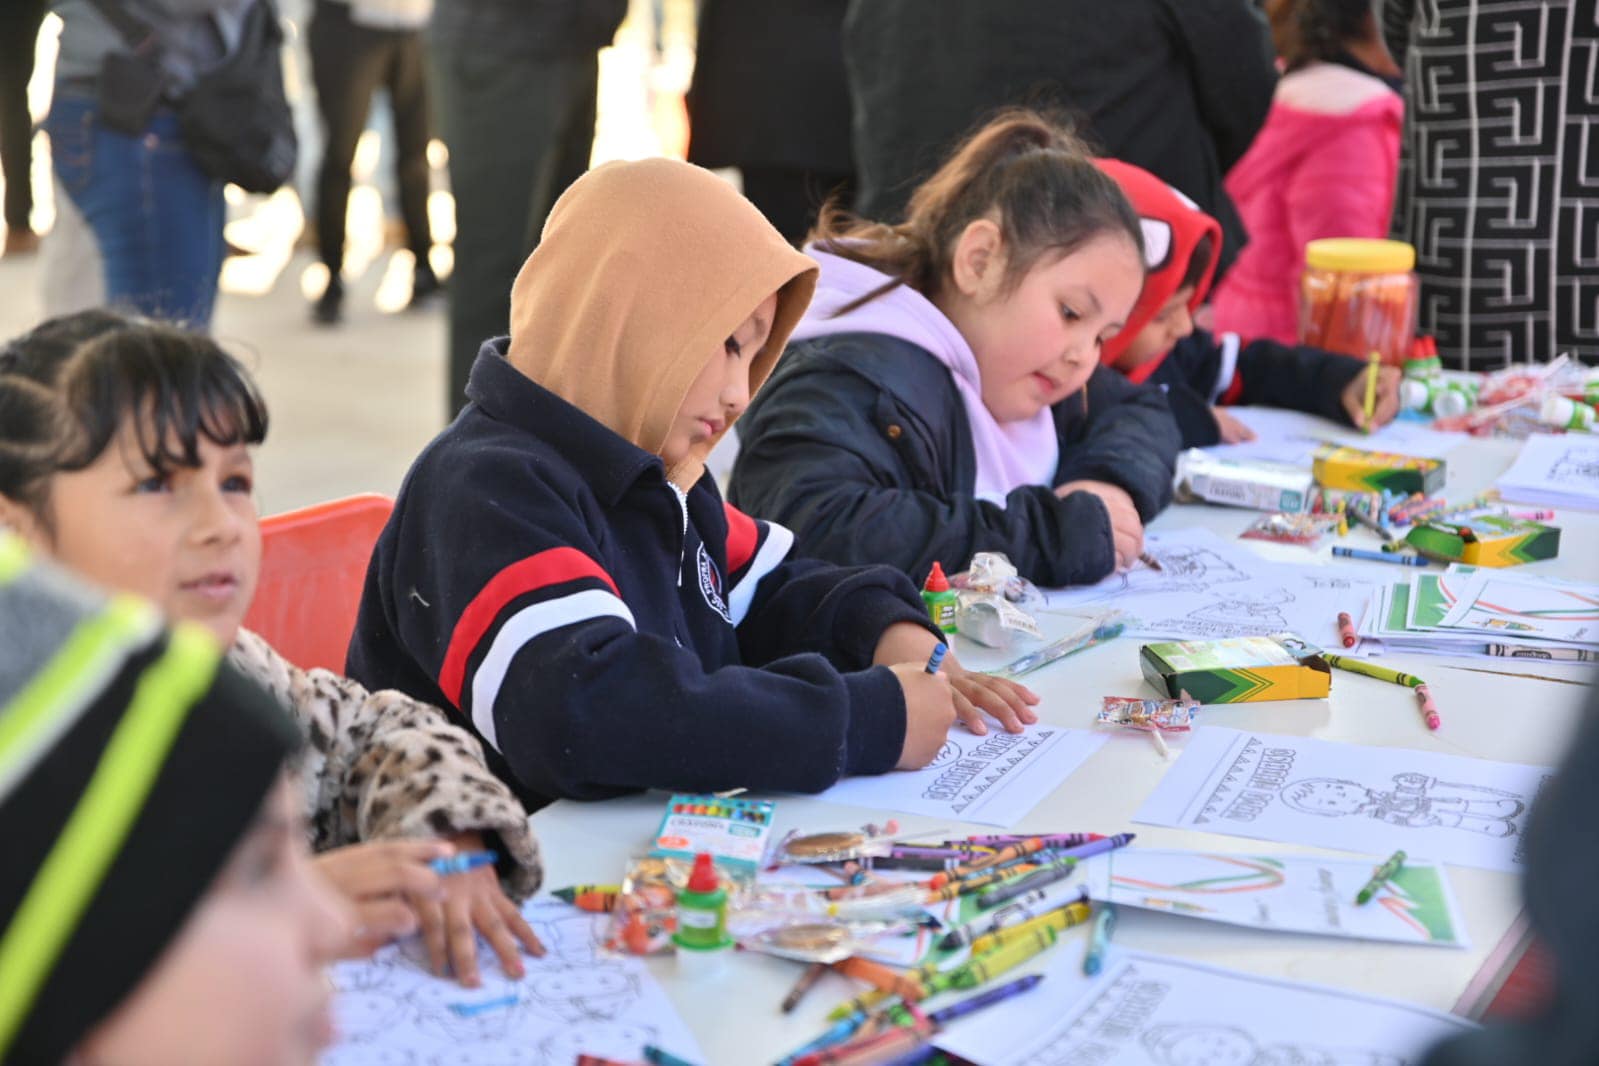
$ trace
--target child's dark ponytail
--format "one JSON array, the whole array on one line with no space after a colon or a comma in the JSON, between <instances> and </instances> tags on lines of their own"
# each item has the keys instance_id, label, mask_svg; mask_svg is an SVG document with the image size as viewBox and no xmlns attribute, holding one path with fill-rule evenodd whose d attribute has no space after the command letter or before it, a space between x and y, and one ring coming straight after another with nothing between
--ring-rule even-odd
<instances>
[{"instance_id":1,"label":"child's dark ponytail","mask_svg":"<svg viewBox=\"0 0 1599 1066\"><path fill-rule=\"evenodd\" d=\"M1067 254L1107 232L1124 236L1142 253L1142 238L1137 216L1115 182L1095 167L1087 147L1063 124L1032 110L1010 109L997 114L967 139L911 196L903 223L891 225L862 220L831 204L824 209L810 238L824 251L861 262L889 275L894 280L842 309L848 311L902 284L931 295L949 274L954 246L965 229L973 220L993 216L1000 227L1006 253L1006 286L1014 286L1045 253Z\"/></svg>"},{"instance_id":2,"label":"child's dark ponytail","mask_svg":"<svg viewBox=\"0 0 1599 1066\"><path fill-rule=\"evenodd\" d=\"M1279 43L1286 70L1291 72L1314 62L1332 61L1346 51L1351 43L1377 33L1370 0L1291 0L1287 13L1288 31Z\"/></svg>"}]
</instances>

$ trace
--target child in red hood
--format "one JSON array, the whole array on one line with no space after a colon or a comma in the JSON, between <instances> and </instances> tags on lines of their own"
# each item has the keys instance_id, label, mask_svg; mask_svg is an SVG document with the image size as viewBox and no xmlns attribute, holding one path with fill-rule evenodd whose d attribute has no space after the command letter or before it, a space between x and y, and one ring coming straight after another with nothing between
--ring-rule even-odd
<instances>
[{"instance_id":1,"label":"child in red hood","mask_svg":"<svg viewBox=\"0 0 1599 1066\"><path fill-rule=\"evenodd\" d=\"M1370 426L1364 421L1365 361L1319 349L1287 345L1268 339L1245 341L1233 333L1217 335L1196 327L1194 317L1213 281L1221 237L1220 225L1181 193L1140 167L1104 158L1097 165L1117 181L1141 218L1148 271L1143 290L1124 328L1102 346L1102 361L1135 382L1164 387L1187 448L1253 439L1253 432L1222 409L1235 404L1260 404L1308 412L1360 428L1375 428L1392 420L1398 412L1400 372L1391 366L1380 369L1376 404Z\"/></svg>"}]
</instances>

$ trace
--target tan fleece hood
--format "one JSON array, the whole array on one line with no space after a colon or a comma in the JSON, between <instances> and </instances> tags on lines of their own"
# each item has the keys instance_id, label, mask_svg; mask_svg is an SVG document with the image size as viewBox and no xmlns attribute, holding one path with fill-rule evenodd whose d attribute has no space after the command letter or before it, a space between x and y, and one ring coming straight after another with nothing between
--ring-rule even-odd
<instances>
[{"instance_id":1,"label":"tan fleece hood","mask_svg":"<svg viewBox=\"0 0 1599 1066\"><path fill-rule=\"evenodd\" d=\"M660 158L602 165L576 181L553 206L539 246L520 270L511 294L509 359L520 371L641 448L659 455L691 384L728 338L769 294L780 292L770 337L752 361L751 394L765 381L811 298L818 275L817 263L791 248L749 201L706 169ZM667 473L684 490L699 479L714 439Z\"/></svg>"}]
</instances>

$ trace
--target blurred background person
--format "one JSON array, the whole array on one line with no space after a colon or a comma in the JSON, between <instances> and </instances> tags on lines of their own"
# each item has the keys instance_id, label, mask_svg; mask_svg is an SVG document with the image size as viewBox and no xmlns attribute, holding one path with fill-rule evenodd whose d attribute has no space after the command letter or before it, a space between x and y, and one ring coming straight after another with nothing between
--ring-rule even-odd
<instances>
[{"instance_id":1,"label":"blurred background person","mask_svg":"<svg viewBox=\"0 0 1599 1066\"><path fill-rule=\"evenodd\" d=\"M28 85L34 71L35 51L41 25L48 6L48 0L5 0L0 5L0 176L4 182L4 221L6 229L2 254L9 256L34 252L39 248L39 236L32 228L33 193L32 184L32 148L34 129L28 98Z\"/></svg>"}]
</instances>

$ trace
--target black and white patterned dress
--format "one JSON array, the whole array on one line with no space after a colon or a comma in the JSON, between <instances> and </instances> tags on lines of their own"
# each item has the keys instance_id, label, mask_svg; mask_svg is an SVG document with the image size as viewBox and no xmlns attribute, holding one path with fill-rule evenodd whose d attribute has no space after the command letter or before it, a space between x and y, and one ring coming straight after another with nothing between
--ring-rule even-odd
<instances>
[{"instance_id":1,"label":"black and white patterned dress","mask_svg":"<svg viewBox=\"0 0 1599 1066\"><path fill-rule=\"evenodd\" d=\"M1421 291L1419 330L1435 335L1447 366L1476 370L1494 369L1514 360L1545 362L1565 351L1588 362L1599 362L1599 0L1383 0L1384 35L1405 71L1406 121L1393 235L1417 246Z\"/></svg>"}]
</instances>

